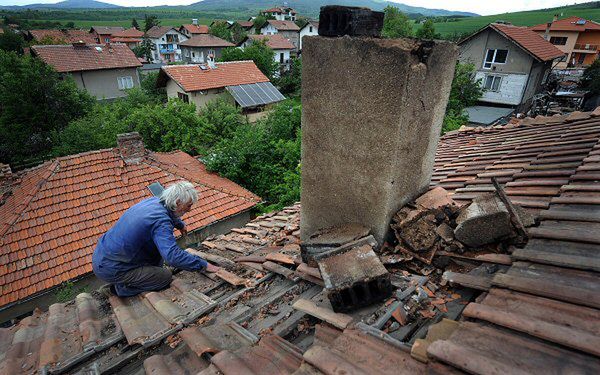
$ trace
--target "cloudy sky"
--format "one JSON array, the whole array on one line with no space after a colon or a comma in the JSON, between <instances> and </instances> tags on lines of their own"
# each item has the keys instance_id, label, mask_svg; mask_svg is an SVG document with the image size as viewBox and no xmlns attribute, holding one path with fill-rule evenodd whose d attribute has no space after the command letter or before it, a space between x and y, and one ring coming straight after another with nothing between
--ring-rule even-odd
<instances>
[{"instance_id":1,"label":"cloudy sky","mask_svg":"<svg viewBox=\"0 0 600 375\"><path fill-rule=\"evenodd\" d=\"M461 11L468 11L484 15L535 9L554 7L574 3L573 1L565 0L505 0L501 1L493 0L420 0L390 0L392 1L414 6ZM110 3L126 6L144 6L167 5L187 5L195 2L199 0L100 0ZM0 0L0 5L22 5L34 3L55 3L59 0ZM283 1L273 0L274 5ZM578 1L577 3L589 2L587 1Z\"/></svg>"}]
</instances>

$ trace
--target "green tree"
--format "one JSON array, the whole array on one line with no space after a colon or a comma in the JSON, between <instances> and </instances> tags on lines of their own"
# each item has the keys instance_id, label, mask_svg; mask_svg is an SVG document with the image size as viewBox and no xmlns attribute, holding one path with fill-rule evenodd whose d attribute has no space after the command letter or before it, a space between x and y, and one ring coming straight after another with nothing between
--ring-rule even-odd
<instances>
[{"instance_id":1,"label":"green tree","mask_svg":"<svg viewBox=\"0 0 600 375\"><path fill-rule=\"evenodd\" d=\"M433 20L429 19L427 19L416 32L416 37L420 39L435 39L439 38L439 34L436 34Z\"/></svg>"},{"instance_id":2,"label":"green tree","mask_svg":"<svg viewBox=\"0 0 600 375\"><path fill-rule=\"evenodd\" d=\"M273 79L279 68L279 63L274 60L275 52L266 45L264 41L255 41L250 46L243 49L232 47L224 49L220 58L219 61L233 61L252 60L257 66L269 79Z\"/></svg>"},{"instance_id":3,"label":"green tree","mask_svg":"<svg viewBox=\"0 0 600 375\"><path fill-rule=\"evenodd\" d=\"M586 68L582 76L580 83L580 87L584 89L588 90L593 94L600 94L600 60L596 59L590 66Z\"/></svg>"},{"instance_id":4,"label":"green tree","mask_svg":"<svg viewBox=\"0 0 600 375\"><path fill-rule=\"evenodd\" d=\"M160 21L159 21L157 16L153 15L145 15L144 28L144 32L146 32L155 26L160 26Z\"/></svg>"},{"instance_id":5,"label":"green tree","mask_svg":"<svg viewBox=\"0 0 600 375\"><path fill-rule=\"evenodd\" d=\"M167 96L166 91L164 87L157 87L157 80L160 72L152 72L145 75L146 76L141 76L141 88L145 94L146 94L151 98L157 103L165 103L167 100Z\"/></svg>"},{"instance_id":6,"label":"green tree","mask_svg":"<svg viewBox=\"0 0 600 375\"><path fill-rule=\"evenodd\" d=\"M397 8L389 5L384 8L385 17L384 15L384 23L382 31L382 36L385 38L395 38L408 37L412 36L413 31L411 23L408 17Z\"/></svg>"},{"instance_id":7,"label":"green tree","mask_svg":"<svg viewBox=\"0 0 600 375\"><path fill-rule=\"evenodd\" d=\"M238 44L242 42L247 37L247 33L240 24L236 22L230 29L231 42L237 45Z\"/></svg>"},{"instance_id":8,"label":"green tree","mask_svg":"<svg viewBox=\"0 0 600 375\"><path fill-rule=\"evenodd\" d=\"M292 58L290 63L290 67L289 71L283 73L280 77L275 80L275 82L280 92L284 94L297 96L300 95L301 87L301 82L302 60L299 58Z\"/></svg>"},{"instance_id":9,"label":"green tree","mask_svg":"<svg viewBox=\"0 0 600 375\"><path fill-rule=\"evenodd\" d=\"M68 22L64 25L65 30L66 29L74 29L75 27L75 25L73 21L70 21Z\"/></svg>"},{"instance_id":10,"label":"green tree","mask_svg":"<svg viewBox=\"0 0 600 375\"><path fill-rule=\"evenodd\" d=\"M91 110L96 100L84 91L78 89L74 81L69 77L62 77L51 67L39 59L28 56L21 57L13 52L0 51L0 135L0 160L5 163L19 164L28 160L44 157L48 155L52 147L51 132L62 130L70 121L83 116Z\"/></svg>"},{"instance_id":11,"label":"green tree","mask_svg":"<svg viewBox=\"0 0 600 375\"><path fill-rule=\"evenodd\" d=\"M468 118L464 110L465 108L476 104L483 94L483 90L481 84L481 80L475 80L475 66L472 64L457 63L455 69L453 80L442 131L445 132L458 129L461 125L467 124Z\"/></svg>"},{"instance_id":12,"label":"green tree","mask_svg":"<svg viewBox=\"0 0 600 375\"><path fill-rule=\"evenodd\" d=\"M144 58L150 63L154 62L153 53L156 49L156 46L145 34L140 44L136 46L132 50L137 57Z\"/></svg>"},{"instance_id":13,"label":"green tree","mask_svg":"<svg viewBox=\"0 0 600 375\"><path fill-rule=\"evenodd\" d=\"M134 18L133 18L131 23L131 27L136 29L139 30L140 28L140 27L136 19Z\"/></svg>"},{"instance_id":14,"label":"green tree","mask_svg":"<svg viewBox=\"0 0 600 375\"><path fill-rule=\"evenodd\" d=\"M266 17L263 15L258 15L254 20L254 26L255 32L256 34L260 34L260 32L261 28L265 25L267 21L267 17Z\"/></svg>"},{"instance_id":15,"label":"green tree","mask_svg":"<svg viewBox=\"0 0 600 375\"><path fill-rule=\"evenodd\" d=\"M199 154L204 155L221 140L231 138L236 129L246 123L245 119L241 114L241 109L227 102L223 99L218 99L209 102L206 106L202 108L200 115L204 120L205 127L200 131L202 147L198 151Z\"/></svg>"},{"instance_id":16,"label":"green tree","mask_svg":"<svg viewBox=\"0 0 600 375\"><path fill-rule=\"evenodd\" d=\"M19 54L23 54L23 48L25 44L23 37L19 34L15 33L8 29L3 32L5 33L0 34L0 50L11 52L15 52Z\"/></svg>"},{"instance_id":17,"label":"green tree","mask_svg":"<svg viewBox=\"0 0 600 375\"><path fill-rule=\"evenodd\" d=\"M209 32L210 34L225 40L232 42L232 38L231 31L230 31L228 23L224 21L218 21L213 24L210 28Z\"/></svg>"}]
</instances>

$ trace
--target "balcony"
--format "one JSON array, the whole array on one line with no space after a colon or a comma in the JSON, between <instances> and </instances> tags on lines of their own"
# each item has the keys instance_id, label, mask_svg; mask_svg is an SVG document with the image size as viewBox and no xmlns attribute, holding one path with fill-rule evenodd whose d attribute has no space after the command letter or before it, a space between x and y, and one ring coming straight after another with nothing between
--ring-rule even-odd
<instances>
[{"instance_id":1,"label":"balcony","mask_svg":"<svg viewBox=\"0 0 600 375\"><path fill-rule=\"evenodd\" d=\"M582 53L596 53L598 50L599 45L587 44L575 44L574 49L574 51Z\"/></svg>"}]
</instances>

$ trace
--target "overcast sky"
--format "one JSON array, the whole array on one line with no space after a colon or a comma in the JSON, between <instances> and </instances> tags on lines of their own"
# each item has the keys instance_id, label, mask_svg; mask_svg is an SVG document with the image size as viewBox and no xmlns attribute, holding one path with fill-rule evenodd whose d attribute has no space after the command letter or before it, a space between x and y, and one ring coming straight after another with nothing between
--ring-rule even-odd
<instances>
[{"instance_id":1,"label":"overcast sky","mask_svg":"<svg viewBox=\"0 0 600 375\"><path fill-rule=\"evenodd\" d=\"M468 11L484 15L494 14L553 7L575 3L573 1L563 0L469 0L390 0L392 1L402 3L409 5L458 11ZM145 6L168 5L186 5L199 1L197 0L105 0L104 2L116 4L124 6ZM0 0L0 5L22 5L36 3L54 3L59 2L56 0ZM274 0L273 4L283 3L283 1ZM577 3L589 2L587 1L577 1Z\"/></svg>"}]
</instances>

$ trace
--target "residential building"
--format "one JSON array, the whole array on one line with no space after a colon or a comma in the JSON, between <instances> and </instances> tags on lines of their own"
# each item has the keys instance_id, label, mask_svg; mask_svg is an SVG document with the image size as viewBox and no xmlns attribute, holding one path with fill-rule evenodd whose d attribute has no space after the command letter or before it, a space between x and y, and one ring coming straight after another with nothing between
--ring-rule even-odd
<instances>
[{"instance_id":1,"label":"residential building","mask_svg":"<svg viewBox=\"0 0 600 375\"><path fill-rule=\"evenodd\" d=\"M198 19L192 19L192 24L186 24L182 25L179 29L179 31L187 37L190 38L194 36L195 35L204 34L208 34L209 32L209 27L206 25L199 25L198 23Z\"/></svg>"},{"instance_id":2,"label":"residential building","mask_svg":"<svg viewBox=\"0 0 600 375\"><path fill-rule=\"evenodd\" d=\"M223 48L232 47L235 45L234 44L210 34L198 34L179 44L182 52L182 61L189 63L207 63L216 61L216 59L220 58L221 54Z\"/></svg>"},{"instance_id":3,"label":"residential building","mask_svg":"<svg viewBox=\"0 0 600 375\"><path fill-rule=\"evenodd\" d=\"M251 20L247 21L234 21L229 27L230 29L234 27L236 25L238 25L245 31L249 34L253 34L255 33L254 22Z\"/></svg>"},{"instance_id":4,"label":"residential building","mask_svg":"<svg viewBox=\"0 0 600 375\"><path fill-rule=\"evenodd\" d=\"M59 73L71 75L78 87L86 91L100 100L107 99L113 99L126 96L126 89L140 86L137 68L142 65L136 56L125 44L89 45L82 43L75 43L70 45L40 45L31 47L31 54L39 58L47 64L52 66Z\"/></svg>"},{"instance_id":5,"label":"residential building","mask_svg":"<svg viewBox=\"0 0 600 375\"><path fill-rule=\"evenodd\" d=\"M153 53L154 62L162 62L166 63L171 62L178 62L182 60L181 50L179 46L180 43L185 41L189 38L174 28L166 26L155 26L146 32L146 37L150 39L156 47Z\"/></svg>"},{"instance_id":6,"label":"residential building","mask_svg":"<svg viewBox=\"0 0 600 375\"><path fill-rule=\"evenodd\" d=\"M261 11L261 14L265 16L271 16L275 18L275 20L286 21L296 21L297 12L293 8L287 7L274 7L269 9Z\"/></svg>"},{"instance_id":7,"label":"residential building","mask_svg":"<svg viewBox=\"0 0 600 375\"><path fill-rule=\"evenodd\" d=\"M93 34L86 30L70 29L37 29L23 32L24 39L32 44L35 44L41 42L54 42L54 44L71 43L75 43L81 41L87 44L96 44L98 42Z\"/></svg>"},{"instance_id":8,"label":"residential building","mask_svg":"<svg viewBox=\"0 0 600 375\"><path fill-rule=\"evenodd\" d=\"M168 98L178 98L186 102L194 103L199 113L208 102L221 98L241 108L244 115L252 122L265 115L273 104L286 98L271 84L269 80L257 67L253 61L235 61L233 62L212 63L207 65L177 65L163 66L158 78L157 86L166 88Z\"/></svg>"},{"instance_id":9,"label":"residential building","mask_svg":"<svg viewBox=\"0 0 600 375\"><path fill-rule=\"evenodd\" d=\"M74 288L89 284L97 286L99 282L92 274L91 256L99 237L109 229L129 207L152 195L148 185L158 182L164 186L176 181L186 180L194 184L199 194L199 201L183 217L188 233L182 246L191 242L201 242L208 234L223 233L231 228L242 225L250 219L249 210L260 202L260 198L231 181L209 172L199 160L181 151L166 153L153 152L146 149L138 133L131 133L118 136L118 147L57 158L20 174L18 180L11 185L11 194L0 207L0 236L2 243L0 247L0 322L43 307L45 301L55 302L53 292L63 283L71 281L79 282Z\"/></svg>"},{"instance_id":10,"label":"residential building","mask_svg":"<svg viewBox=\"0 0 600 375\"><path fill-rule=\"evenodd\" d=\"M280 34L291 41L298 50L299 46L299 34L300 28L292 21L268 20L266 24L261 28L260 34L265 35L271 35Z\"/></svg>"},{"instance_id":11,"label":"residential building","mask_svg":"<svg viewBox=\"0 0 600 375\"><path fill-rule=\"evenodd\" d=\"M318 35L318 29L319 25L318 21L314 21L310 20L305 26L300 29L299 34L299 49L301 52L302 48L302 39L305 35L306 36Z\"/></svg>"},{"instance_id":12,"label":"residential building","mask_svg":"<svg viewBox=\"0 0 600 375\"><path fill-rule=\"evenodd\" d=\"M556 68L562 69L572 67L582 67L590 65L598 58L600 43L600 24L596 22L574 16L558 20L558 17L554 17L553 21L546 24L535 25L531 29L543 37L559 49L565 53L565 59L557 63Z\"/></svg>"},{"instance_id":13,"label":"residential building","mask_svg":"<svg viewBox=\"0 0 600 375\"><path fill-rule=\"evenodd\" d=\"M124 30L120 32L117 32L112 35L111 40L114 43L123 43L132 49L139 45L142 41L143 35L144 37L144 32L141 31L134 28L129 28L131 29Z\"/></svg>"},{"instance_id":14,"label":"residential building","mask_svg":"<svg viewBox=\"0 0 600 375\"><path fill-rule=\"evenodd\" d=\"M480 80L485 90L480 102L491 103L513 107L520 111L526 109L530 103L534 95L540 92L547 78L554 61L565 56L563 52L528 28L498 23L493 23L476 32L459 43L460 51L459 58L460 62L474 64L476 68L475 80Z\"/></svg>"},{"instance_id":15,"label":"residential building","mask_svg":"<svg viewBox=\"0 0 600 375\"><path fill-rule=\"evenodd\" d=\"M95 39L96 43L102 44L105 43L110 43L112 39L112 35L120 32L124 31L124 27L101 26L92 26L89 32L92 34Z\"/></svg>"},{"instance_id":16,"label":"residential building","mask_svg":"<svg viewBox=\"0 0 600 375\"><path fill-rule=\"evenodd\" d=\"M279 34L273 35L248 35L240 45L240 47L245 48L249 46L256 41L264 41L267 46L275 52L274 60L280 64L281 71L289 70L290 64L290 59L296 47L286 38Z\"/></svg>"}]
</instances>

